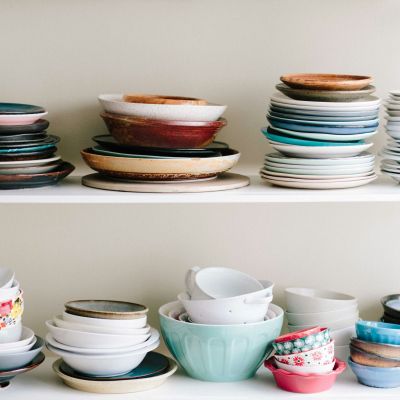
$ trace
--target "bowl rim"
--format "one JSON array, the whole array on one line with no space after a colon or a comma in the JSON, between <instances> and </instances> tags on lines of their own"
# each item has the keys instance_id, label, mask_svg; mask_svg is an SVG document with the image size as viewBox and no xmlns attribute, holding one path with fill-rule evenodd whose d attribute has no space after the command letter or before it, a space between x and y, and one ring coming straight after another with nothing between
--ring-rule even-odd
<instances>
[{"instance_id":1,"label":"bowl rim","mask_svg":"<svg viewBox=\"0 0 400 400\"><path fill-rule=\"evenodd\" d=\"M288 287L290 288L285 288L284 292L293 295L305 298L312 299L324 302L333 302L338 304L349 303L357 302L357 298L351 295L326 289L320 289L304 287ZM340 299L323 297L317 293L324 293L334 295L338 295L345 298ZM317 294L314 295L296 292L299 290L305 290L313 292Z\"/></svg>"},{"instance_id":2,"label":"bowl rim","mask_svg":"<svg viewBox=\"0 0 400 400\"><path fill-rule=\"evenodd\" d=\"M328 331L330 333L328 328L315 325L315 326L308 328L303 329L296 331L287 333L278 337L273 341L276 343L280 343L306 338L304 337L312 336L321 332Z\"/></svg>"},{"instance_id":3,"label":"bowl rim","mask_svg":"<svg viewBox=\"0 0 400 400\"><path fill-rule=\"evenodd\" d=\"M372 321L360 320L356 322L356 330L359 326L361 329L368 328L381 331L385 331L386 334L389 334L393 336L399 336L399 340L400 338L400 325L398 324L382 322L383 321Z\"/></svg>"}]
</instances>

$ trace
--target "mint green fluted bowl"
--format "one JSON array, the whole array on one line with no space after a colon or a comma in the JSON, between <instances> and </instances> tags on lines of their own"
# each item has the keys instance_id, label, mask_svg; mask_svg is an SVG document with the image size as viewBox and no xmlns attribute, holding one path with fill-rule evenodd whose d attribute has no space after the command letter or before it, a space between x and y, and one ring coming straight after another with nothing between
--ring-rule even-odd
<instances>
[{"instance_id":1,"label":"mint green fluted bowl","mask_svg":"<svg viewBox=\"0 0 400 400\"><path fill-rule=\"evenodd\" d=\"M257 370L261 365L265 357L272 350L272 341L280 335L283 322L283 310L274 304L270 304L270 310L274 311L277 316L272 319L256 323L236 325L210 325L191 323L176 320L168 316L169 311L182 309L180 302L177 301L163 305L159 310L161 330L165 342L170 352L187 374L193 378L206 381L225 382L244 380L253 377Z\"/></svg>"}]
</instances>

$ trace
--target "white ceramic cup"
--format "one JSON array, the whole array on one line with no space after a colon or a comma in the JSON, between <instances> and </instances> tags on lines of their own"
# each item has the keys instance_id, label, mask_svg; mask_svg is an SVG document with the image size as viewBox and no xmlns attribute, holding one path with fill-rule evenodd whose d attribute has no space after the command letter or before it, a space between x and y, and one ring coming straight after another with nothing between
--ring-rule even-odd
<instances>
[{"instance_id":1,"label":"white ceramic cup","mask_svg":"<svg viewBox=\"0 0 400 400\"><path fill-rule=\"evenodd\" d=\"M20 317L19 321L17 321L15 325L9 326L0 330L0 344L16 342L20 340L22 335L22 322Z\"/></svg>"},{"instance_id":2,"label":"white ceramic cup","mask_svg":"<svg viewBox=\"0 0 400 400\"><path fill-rule=\"evenodd\" d=\"M12 286L8 288L0 288L0 302L9 301L7 300L13 299L19 295L20 291L20 285L18 281L17 280L13 280Z\"/></svg>"}]
</instances>

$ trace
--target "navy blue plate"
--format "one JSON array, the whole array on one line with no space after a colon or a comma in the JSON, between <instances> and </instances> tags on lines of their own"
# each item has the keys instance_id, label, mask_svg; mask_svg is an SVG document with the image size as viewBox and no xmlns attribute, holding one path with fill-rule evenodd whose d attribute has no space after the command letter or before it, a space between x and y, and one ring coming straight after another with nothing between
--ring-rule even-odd
<instances>
[{"instance_id":1,"label":"navy blue plate","mask_svg":"<svg viewBox=\"0 0 400 400\"><path fill-rule=\"evenodd\" d=\"M146 356L142 362L138 367L126 374L118 376L110 377L104 377L88 376L74 370L70 367L63 361L60 366L60 371L65 374L71 377L88 380L99 381L110 381L129 380L142 378L146 378L159 375L165 372L169 367L169 362L168 358L161 354L156 352L149 352Z\"/></svg>"},{"instance_id":2,"label":"navy blue plate","mask_svg":"<svg viewBox=\"0 0 400 400\"><path fill-rule=\"evenodd\" d=\"M33 133L45 131L48 127L50 122L44 119L39 119L39 120L32 124L26 125L0 125L0 135L24 134L25 133Z\"/></svg>"},{"instance_id":3,"label":"navy blue plate","mask_svg":"<svg viewBox=\"0 0 400 400\"><path fill-rule=\"evenodd\" d=\"M0 102L0 114L31 114L42 113L46 110L42 107L34 105L17 103L10 103Z\"/></svg>"}]
</instances>

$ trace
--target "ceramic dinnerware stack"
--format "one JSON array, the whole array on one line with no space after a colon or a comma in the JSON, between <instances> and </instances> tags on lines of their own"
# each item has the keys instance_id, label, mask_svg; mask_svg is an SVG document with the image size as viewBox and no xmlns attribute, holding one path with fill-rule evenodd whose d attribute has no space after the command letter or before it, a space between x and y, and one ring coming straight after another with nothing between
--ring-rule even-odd
<instances>
[{"instance_id":1,"label":"ceramic dinnerware stack","mask_svg":"<svg viewBox=\"0 0 400 400\"><path fill-rule=\"evenodd\" d=\"M210 267L208 268L191 268L186 277L186 292L179 294L178 301L166 304L159 309L162 335L169 350L186 373L193 378L208 381L237 381L250 378L254 375L266 356L272 349L272 342L280 333L283 320L283 309L271 303L273 283L265 281L261 282L248 275L236 270L220 267Z\"/></svg>"},{"instance_id":2,"label":"ceramic dinnerware stack","mask_svg":"<svg viewBox=\"0 0 400 400\"><path fill-rule=\"evenodd\" d=\"M388 138L387 145L383 148L382 153L381 171L398 182L400 182L400 90L394 90L389 92L389 96L384 105L386 113L385 117L387 121L385 127Z\"/></svg>"},{"instance_id":3,"label":"ceramic dinnerware stack","mask_svg":"<svg viewBox=\"0 0 400 400\"><path fill-rule=\"evenodd\" d=\"M53 366L54 371L67 385L84 391L102 393L123 393L134 392L149 389L159 385L177 369L173 361L164 356L153 351L159 346L159 333L147 324L147 308L139 304L125 302L102 300L82 300L68 302L62 315L57 316L45 323L50 332L46 337L46 344L49 350L61 357Z\"/></svg>"},{"instance_id":4,"label":"ceramic dinnerware stack","mask_svg":"<svg viewBox=\"0 0 400 400\"><path fill-rule=\"evenodd\" d=\"M44 345L44 340L35 335L31 329L22 325L22 316L24 308L22 293L19 283L15 278L15 272L8 268L0 268L0 388L5 388L10 384L10 380L22 373L32 370L43 362L45 357L41 351Z\"/></svg>"},{"instance_id":5,"label":"ceramic dinnerware stack","mask_svg":"<svg viewBox=\"0 0 400 400\"><path fill-rule=\"evenodd\" d=\"M214 141L218 131L226 125L226 120L221 117L227 106L209 103L205 100L173 96L141 95L100 95L99 100L104 110L101 115L111 135L94 136L96 145L81 152L82 156L87 164L101 175L83 179L84 184L93 182L95 177L98 182L126 182L125 186L114 184L115 190L138 191L169 191L173 184L199 183L216 179L231 168L238 162L240 155L238 151L229 148L227 144ZM174 191L185 190L183 185L174 186ZM128 183L136 184L129 187ZM111 191L113 185L108 185Z\"/></svg>"},{"instance_id":6,"label":"ceramic dinnerware stack","mask_svg":"<svg viewBox=\"0 0 400 400\"><path fill-rule=\"evenodd\" d=\"M386 296L381 299L381 303L384 309L384 313L380 321L395 324L400 324L400 294L392 294Z\"/></svg>"},{"instance_id":7,"label":"ceramic dinnerware stack","mask_svg":"<svg viewBox=\"0 0 400 400\"><path fill-rule=\"evenodd\" d=\"M274 357L268 360L263 364L272 372L278 386L284 390L302 393L315 393L327 390L331 388L337 377L345 368L345 362L335 358L334 346L334 342L331 338L329 329L316 326L314 327L305 329L287 334L279 337L274 340L273 345L275 352Z\"/></svg>"},{"instance_id":8,"label":"ceramic dinnerware stack","mask_svg":"<svg viewBox=\"0 0 400 400\"><path fill-rule=\"evenodd\" d=\"M347 359L349 352L349 343L351 338L355 333L354 324L358 321L359 317L358 303L356 298L346 294L325 290L318 290L310 288L286 288L285 295L287 306L286 316L288 321L288 328L290 332L311 328L317 325L328 327L332 338L335 342L335 351L338 358L343 359Z\"/></svg>"},{"instance_id":9,"label":"ceramic dinnerware stack","mask_svg":"<svg viewBox=\"0 0 400 400\"><path fill-rule=\"evenodd\" d=\"M375 89L370 83L371 77L312 74L281 76L282 83L275 87L281 92L272 96L267 118L269 126L261 130L272 147L280 153L266 154L264 166L260 172L262 178L274 185L294 188L321 189L348 188L364 185L376 179L374 171L374 156L365 152L373 145L365 141L378 133L378 118L380 99L371 95Z\"/></svg>"},{"instance_id":10,"label":"ceramic dinnerware stack","mask_svg":"<svg viewBox=\"0 0 400 400\"><path fill-rule=\"evenodd\" d=\"M351 355L348 361L349 365L360 383L369 386L380 388L391 388L400 386L400 325L381 322L369 321L359 321L356 325L356 329L357 337L352 339L350 347Z\"/></svg>"},{"instance_id":11,"label":"ceramic dinnerware stack","mask_svg":"<svg viewBox=\"0 0 400 400\"><path fill-rule=\"evenodd\" d=\"M55 184L73 171L74 167L69 163L62 161L60 157L55 155L57 149L56 144L60 141L57 136L47 134L46 130L50 123L42 117L47 116L47 111L42 107L33 105L16 103L0 103L0 189L16 189L46 186Z\"/></svg>"}]
</instances>

